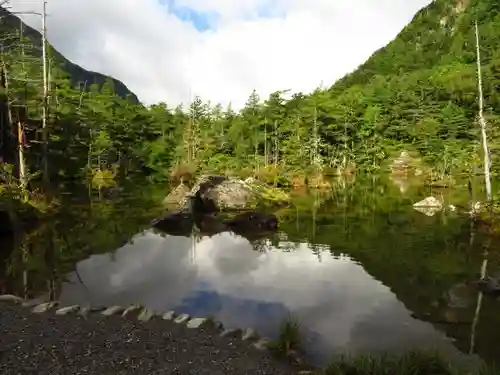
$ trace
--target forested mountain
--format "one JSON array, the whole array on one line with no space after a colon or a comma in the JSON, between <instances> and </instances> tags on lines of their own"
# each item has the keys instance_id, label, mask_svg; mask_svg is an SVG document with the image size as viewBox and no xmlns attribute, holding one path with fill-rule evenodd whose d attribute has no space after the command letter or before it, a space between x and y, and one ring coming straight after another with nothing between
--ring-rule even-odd
<instances>
[{"instance_id":1,"label":"forested mountain","mask_svg":"<svg viewBox=\"0 0 500 375\"><path fill-rule=\"evenodd\" d=\"M362 65L353 73L345 77L336 87L345 87L354 84L365 84L378 75L401 75L424 69L432 69L437 65L458 64L476 64L476 46L474 24L476 19L481 27L482 47L482 61L488 61L498 54L496 46L500 43L500 34L498 30L500 3L488 0L434 0L429 6L419 11L414 17L411 23L406 26L395 39L385 47L376 52Z\"/></svg>"},{"instance_id":2,"label":"forested mountain","mask_svg":"<svg viewBox=\"0 0 500 375\"><path fill-rule=\"evenodd\" d=\"M500 111L500 97L497 92L500 81L500 2L492 0L435 0L427 7L418 12L413 19L392 42L375 53L355 71L342 79L329 89L331 103L342 107L340 116L355 129L357 134L363 133L378 134L387 151L402 144L411 149L419 151L426 160L447 174L456 168L468 170L472 161L471 156L477 155L478 127L475 119L478 110L475 20L478 22L486 110L490 126L489 130L493 148L497 147L497 133L495 129Z\"/></svg>"},{"instance_id":3,"label":"forested mountain","mask_svg":"<svg viewBox=\"0 0 500 375\"><path fill-rule=\"evenodd\" d=\"M3 45L4 49L8 50L8 46L13 43L14 39L18 38L22 34L29 39L31 45L36 47L29 50L34 56L41 57L41 53L42 37L40 33L24 23L15 15L5 9L0 7L0 33L4 36L3 41ZM99 73L86 70L70 61L63 56L53 48L51 48L52 57L56 60L59 65L69 76L73 84L82 86L86 85L89 86L94 83L102 86L109 77ZM130 95L134 102L138 102L136 95L129 90L121 81L111 78L115 91L119 96L124 97Z\"/></svg>"},{"instance_id":4,"label":"forested mountain","mask_svg":"<svg viewBox=\"0 0 500 375\"><path fill-rule=\"evenodd\" d=\"M117 173L145 172L157 178L166 178L171 169L249 175L283 181L299 180L313 172L320 176L330 173L376 171L385 168L386 161L403 150L416 153L434 174L441 176L458 172L470 172L481 160L480 138L476 119L478 108L475 31L474 22L478 21L488 134L493 152L493 169L498 165L494 152L499 143L500 101L498 90L500 83L500 3L496 0L436 0L417 14L409 25L388 45L375 53L365 64L327 89L317 89L310 94L296 93L287 101L282 92L275 92L264 101L253 91L244 108L238 111L207 103L198 98L185 107L172 108L163 103L145 108L133 97L123 98L121 84L111 80L82 92L71 84L81 75L53 54L51 58L48 130L51 135L48 150L52 174L75 176L84 171L113 171ZM26 150L29 170L38 170L40 157L35 135L40 128L41 84L41 59L27 59L26 52L34 42L14 38L10 49L4 49L2 57L11 83L7 95L11 117L16 106L27 109L26 115L19 118L28 131L34 130L27 139L36 141ZM4 33L19 35L18 19ZM15 121L4 118L12 135Z\"/></svg>"}]
</instances>

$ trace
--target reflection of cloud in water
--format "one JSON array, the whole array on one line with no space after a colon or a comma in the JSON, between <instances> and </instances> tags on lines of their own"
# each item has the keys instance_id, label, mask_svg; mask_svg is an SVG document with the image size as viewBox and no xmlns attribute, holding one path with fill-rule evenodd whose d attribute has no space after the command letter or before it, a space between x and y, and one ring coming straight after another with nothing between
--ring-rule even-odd
<instances>
[{"instance_id":1,"label":"reflection of cloud in water","mask_svg":"<svg viewBox=\"0 0 500 375\"><path fill-rule=\"evenodd\" d=\"M119 249L113 254L94 255L78 264L77 269L90 295L90 303L98 305L140 303L162 311L165 307L165 301L169 301L168 306L178 303L196 286L196 268L192 263L189 255L193 240L183 237L172 237L165 239L150 232L135 236L133 244L128 244ZM80 284L77 275L73 273L70 277L71 283L66 283L63 287L61 300L83 304L89 302L85 288Z\"/></svg>"},{"instance_id":2,"label":"reflection of cloud in water","mask_svg":"<svg viewBox=\"0 0 500 375\"><path fill-rule=\"evenodd\" d=\"M203 238L192 251L192 240L184 237L161 237L149 231L134 238L134 244L128 244L116 251L114 261L109 254L93 256L78 264L78 270L90 294L92 304L120 304L141 303L159 311L180 307L187 311L202 315L214 314L228 325L251 326L266 330L277 327L280 320L288 311L297 315L310 332L320 334L320 344L331 350L340 350L380 348L397 348L401 345L430 344L451 347L445 339L428 324L414 320L389 289L374 279L358 264L346 258L335 258L324 252L320 260L306 244L297 245L295 250L288 252L272 249L266 252L255 251L246 239L225 233ZM66 302L86 303L85 291L73 273L69 279L73 282L64 284L61 299Z\"/></svg>"}]
</instances>

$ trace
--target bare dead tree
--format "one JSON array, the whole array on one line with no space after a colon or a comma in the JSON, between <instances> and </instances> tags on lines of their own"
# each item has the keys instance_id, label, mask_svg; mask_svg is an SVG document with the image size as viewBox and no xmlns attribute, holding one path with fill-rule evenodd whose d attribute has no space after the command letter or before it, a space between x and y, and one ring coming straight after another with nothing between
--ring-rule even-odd
<instances>
[{"instance_id":1,"label":"bare dead tree","mask_svg":"<svg viewBox=\"0 0 500 375\"><path fill-rule=\"evenodd\" d=\"M478 118L481 129L482 142L484 157L484 167L485 183L487 198L488 201L490 201L492 197L491 189L490 162L490 157L487 137L486 130L487 124L483 114L484 106L483 89L482 84L481 61L480 55L479 34L477 20L475 23L476 44L477 64L478 83L479 105L479 109Z\"/></svg>"},{"instance_id":2,"label":"bare dead tree","mask_svg":"<svg viewBox=\"0 0 500 375\"><path fill-rule=\"evenodd\" d=\"M42 0L42 45L43 79L43 95L42 118L42 130L43 152L43 178L45 183L49 184L48 165L48 133L47 124L48 102L48 84L47 61L47 53L46 49L47 45L46 34L46 14L47 0Z\"/></svg>"}]
</instances>

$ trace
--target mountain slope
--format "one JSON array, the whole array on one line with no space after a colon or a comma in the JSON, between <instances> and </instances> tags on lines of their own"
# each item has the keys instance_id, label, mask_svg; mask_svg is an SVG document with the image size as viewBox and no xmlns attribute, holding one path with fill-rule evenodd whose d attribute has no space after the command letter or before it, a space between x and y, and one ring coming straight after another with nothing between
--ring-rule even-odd
<instances>
[{"instance_id":1,"label":"mountain slope","mask_svg":"<svg viewBox=\"0 0 500 375\"><path fill-rule=\"evenodd\" d=\"M500 2L493 0L434 0L431 4L418 12L413 19L399 34L393 41L383 48L377 51L363 64L351 74L347 75L334 86L345 87L354 84L365 84L376 75L399 75L422 69L430 69L440 64L460 63L467 64L476 62L476 55L474 23L477 18L480 32L483 62L488 62L495 54L500 44Z\"/></svg>"},{"instance_id":2,"label":"mountain slope","mask_svg":"<svg viewBox=\"0 0 500 375\"><path fill-rule=\"evenodd\" d=\"M135 103L139 103L137 96L129 90L125 84L114 78L95 72L89 71L72 62L67 59L53 48L51 48L51 52L58 64L69 76L72 83L77 86L82 85L86 82L87 87L94 83L101 86L108 80L111 79L116 94L122 97L128 97ZM35 46L39 47L37 51L41 51L42 39L40 33L22 22L19 18L9 12L5 9L0 7L0 34L7 40L12 39L4 36L13 35L22 25L24 36L30 39L31 43Z\"/></svg>"},{"instance_id":3,"label":"mountain slope","mask_svg":"<svg viewBox=\"0 0 500 375\"><path fill-rule=\"evenodd\" d=\"M500 150L500 115L500 49L500 2L496 0L436 0L417 13L413 19L391 43L376 52L361 66L335 83L316 101L325 103L320 110L322 126L321 134L326 143L333 146L333 152L343 152L358 167L370 165L377 169L388 156L400 153L402 149L417 152L423 157L422 161L433 168L438 175L469 171L481 161L481 150L479 129L476 119L478 108L475 21L478 20L486 117L489 124L488 134L493 160L493 167L500 165L500 161L494 149ZM344 141L347 137L351 145Z\"/></svg>"}]
</instances>

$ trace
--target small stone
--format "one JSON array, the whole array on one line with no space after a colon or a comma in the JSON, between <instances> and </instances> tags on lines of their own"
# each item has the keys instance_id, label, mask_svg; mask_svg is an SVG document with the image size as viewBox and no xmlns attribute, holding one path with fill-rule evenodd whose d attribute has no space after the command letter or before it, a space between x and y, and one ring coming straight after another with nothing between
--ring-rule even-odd
<instances>
[{"instance_id":1,"label":"small stone","mask_svg":"<svg viewBox=\"0 0 500 375\"><path fill-rule=\"evenodd\" d=\"M272 341L271 339L267 338L262 338L253 344L256 348L260 350L264 350L268 349L269 345Z\"/></svg>"},{"instance_id":2,"label":"small stone","mask_svg":"<svg viewBox=\"0 0 500 375\"><path fill-rule=\"evenodd\" d=\"M69 306L58 309L55 313L57 315L67 315L67 314L75 312L79 310L79 305L71 305L73 306Z\"/></svg>"},{"instance_id":3,"label":"small stone","mask_svg":"<svg viewBox=\"0 0 500 375\"><path fill-rule=\"evenodd\" d=\"M202 326L207 326L210 322L208 319L204 318L194 318L190 320L186 323L187 328L194 328L194 329L198 328L202 328Z\"/></svg>"},{"instance_id":4,"label":"small stone","mask_svg":"<svg viewBox=\"0 0 500 375\"><path fill-rule=\"evenodd\" d=\"M176 315L174 311L169 311L165 313L164 313L162 317L163 320L173 320L176 316Z\"/></svg>"},{"instance_id":5,"label":"small stone","mask_svg":"<svg viewBox=\"0 0 500 375\"><path fill-rule=\"evenodd\" d=\"M90 313L91 309L89 306L85 306L87 307L81 307L78 314L85 317Z\"/></svg>"},{"instance_id":6,"label":"small stone","mask_svg":"<svg viewBox=\"0 0 500 375\"><path fill-rule=\"evenodd\" d=\"M34 307L32 310L33 313L41 313L45 312L58 305L58 302L56 301L50 301L52 302L48 302L42 303Z\"/></svg>"},{"instance_id":7,"label":"small stone","mask_svg":"<svg viewBox=\"0 0 500 375\"><path fill-rule=\"evenodd\" d=\"M190 316L187 314L180 314L176 319L175 317L174 322L179 324L183 324L189 321L190 320Z\"/></svg>"},{"instance_id":8,"label":"small stone","mask_svg":"<svg viewBox=\"0 0 500 375\"><path fill-rule=\"evenodd\" d=\"M139 315L138 318L139 321L146 322L148 321L155 316L155 313L151 310L147 308L144 308Z\"/></svg>"},{"instance_id":9,"label":"small stone","mask_svg":"<svg viewBox=\"0 0 500 375\"><path fill-rule=\"evenodd\" d=\"M212 321L213 328L218 332L222 332L224 330L224 326L222 322L214 320L215 321Z\"/></svg>"},{"instance_id":10,"label":"small stone","mask_svg":"<svg viewBox=\"0 0 500 375\"><path fill-rule=\"evenodd\" d=\"M81 307L78 313L80 315L86 317L89 313L94 312L98 312L103 311L107 308L103 307L98 307L84 306L86 307Z\"/></svg>"},{"instance_id":11,"label":"small stone","mask_svg":"<svg viewBox=\"0 0 500 375\"><path fill-rule=\"evenodd\" d=\"M436 198L432 196L430 196L418 202L414 203L413 207L419 207L434 208L441 209L443 205L441 201Z\"/></svg>"},{"instance_id":12,"label":"small stone","mask_svg":"<svg viewBox=\"0 0 500 375\"><path fill-rule=\"evenodd\" d=\"M41 303L46 302L39 299L32 299L24 301L20 304L24 307L33 307Z\"/></svg>"},{"instance_id":13,"label":"small stone","mask_svg":"<svg viewBox=\"0 0 500 375\"><path fill-rule=\"evenodd\" d=\"M242 340L246 341L248 340L250 341L257 340L259 337L258 333L252 328L246 328L243 332L242 336Z\"/></svg>"},{"instance_id":14,"label":"small stone","mask_svg":"<svg viewBox=\"0 0 500 375\"><path fill-rule=\"evenodd\" d=\"M220 335L222 337L230 337L232 338L241 337L242 333L242 330L239 328L233 328L229 329L225 329Z\"/></svg>"},{"instance_id":15,"label":"small stone","mask_svg":"<svg viewBox=\"0 0 500 375\"><path fill-rule=\"evenodd\" d=\"M142 307L139 305L131 305L124 310L122 314L122 317L129 317L135 313L139 313Z\"/></svg>"},{"instance_id":16,"label":"small stone","mask_svg":"<svg viewBox=\"0 0 500 375\"><path fill-rule=\"evenodd\" d=\"M14 295L8 294L3 294L5 295L0 295L0 302L4 302L13 303L17 304L23 302L24 300L20 297Z\"/></svg>"},{"instance_id":17,"label":"small stone","mask_svg":"<svg viewBox=\"0 0 500 375\"><path fill-rule=\"evenodd\" d=\"M115 315L119 313L122 313L125 309L124 307L120 306L113 306L111 307L110 307L101 312L102 315L108 316Z\"/></svg>"},{"instance_id":18,"label":"small stone","mask_svg":"<svg viewBox=\"0 0 500 375\"><path fill-rule=\"evenodd\" d=\"M22 304L23 307L28 307L30 308L42 303L51 301L49 292L44 294L39 296L38 296L32 299L23 301Z\"/></svg>"}]
</instances>

